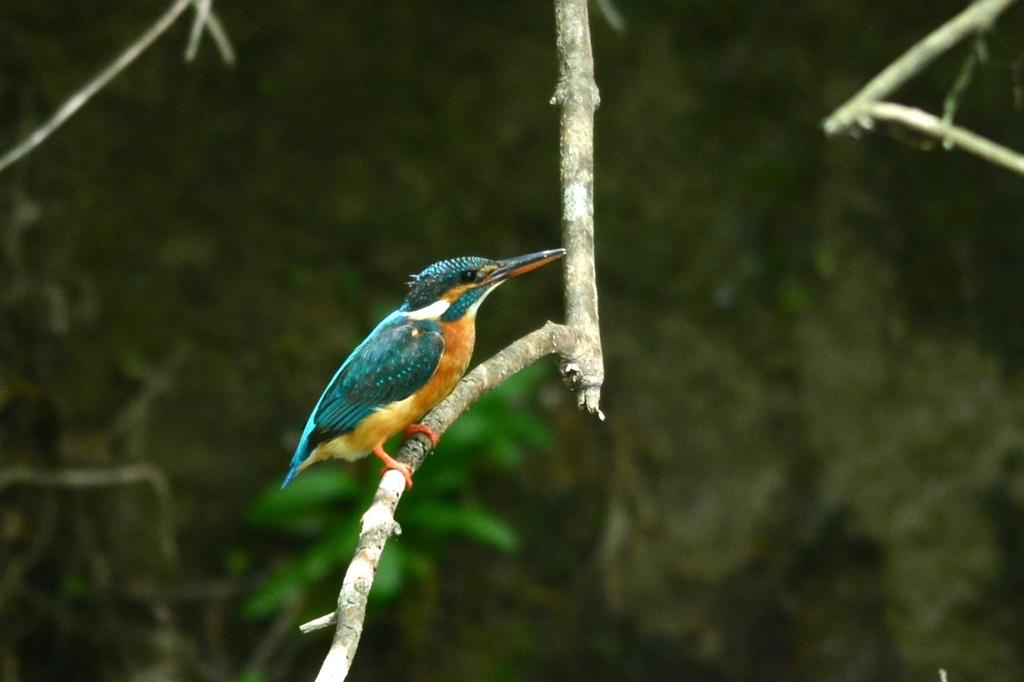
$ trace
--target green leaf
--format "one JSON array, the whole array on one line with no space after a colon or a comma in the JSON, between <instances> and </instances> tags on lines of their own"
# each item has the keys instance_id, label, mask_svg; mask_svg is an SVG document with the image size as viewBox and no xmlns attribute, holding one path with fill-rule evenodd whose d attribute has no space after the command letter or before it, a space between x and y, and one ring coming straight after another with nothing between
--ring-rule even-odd
<instances>
[{"instance_id":1,"label":"green leaf","mask_svg":"<svg viewBox=\"0 0 1024 682\"><path fill-rule=\"evenodd\" d=\"M250 508L248 516L250 522L256 525L281 527L287 521L322 510L331 502L356 499L361 487L349 471L336 467L323 467L318 470L311 470L296 478L285 488L273 488L263 493Z\"/></svg>"},{"instance_id":2,"label":"green leaf","mask_svg":"<svg viewBox=\"0 0 1024 682\"><path fill-rule=\"evenodd\" d=\"M390 541L381 555L370 594L377 602L386 602L391 601L399 595L406 581L406 551L403 545Z\"/></svg>"},{"instance_id":3,"label":"green leaf","mask_svg":"<svg viewBox=\"0 0 1024 682\"><path fill-rule=\"evenodd\" d=\"M78 575L71 574L64 576L61 587L64 596L72 598L81 598L87 596L89 592L89 584L85 579Z\"/></svg>"},{"instance_id":4,"label":"green leaf","mask_svg":"<svg viewBox=\"0 0 1024 682\"><path fill-rule=\"evenodd\" d=\"M520 409L510 412L508 418L509 432L515 434L517 440L522 440L524 445L540 449L547 449L555 446L556 438L554 432L546 422L532 413Z\"/></svg>"},{"instance_id":5,"label":"green leaf","mask_svg":"<svg viewBox=\"0 0 1024 682\"><path fill-rule=\"evenodd\" d=\"M302 597L309 579L305 567L300 565L296 562L283 570L277 572L242 605L242 613L244 617L254 620L265 618L279 611L294 600Z\"/></svg>"},{"instance_id":6,"label":"green leaf","mask_svg":"<svg viewBox=\"0 0 1024 682\"><path fill-rule=\"evenodd\" d=\"M381 556L370 594L370 601L381 606L398 598L411 581L421 579L433 571L434 563L428 554L398 541L389 542Z\"/></svg>"},{"instance_id":7,"label":"green leaf","mask_svg":"<svg viewBox=\"0 0 1024 682\"><path fill-rule=\"evenodd\" d=\"M225 557L225 569L229 575L236 577L243 575L248 569L251 562L251 556L246 550L235 547L228 551Z\"/></svg>"},{"instance_id":8,"label":"green leaf","mask_svg":"<svg viewBox=\"0 0 1024 682\"><path fill-rule=\"evenodd\" d=\"M545 366L544 362L535 362L514 375L504 382L498 392L504 402L525 402L530 400L535 393L537 387L547 374L550 368Z\"/></svg>"},{"instance_id":9,"label":"green leaf","mask_svg":"<svg viewBox=\"0 0 1024 682\"><path fill-rule=\"evenodd\" d=\"M315 272L313 268L307 264L296 264L290 268L286 273L286 281L293 289L300 290L308 289L314 278Z\"/></svg>"},{"instance_id":10,"label":"green leaf","mask_svg":"<svg viewBox=\"0 0 1024 682\"><path fill-rule=\"evenodd\" d=\"M350 300L359 300L363 293L363 278L360 272L354 268L342 268L339 272L337 278L338 286L339 290L343 297Z\"/></svg>"},{"instance_id":11,"label":"green leaf","mask_svg":"<svg viewBox=\"0 0 1024 682\"><path fill-rule=\"evenodd\" d=\"M318 543L274 573L244 604L243 613L246 617L258 619L276 612L295 599L301 598L307 589L350 561L358 534L358 519L347 519L339 524Z\"/></svg>"},{"instance_id":12,"label":"green leaf","mask_svg":"<svg viewBox=\"0 0 1024 682\"><path fill-rule=\"evenodd\" d=\"M410 534L417 532L432 533L442 537L449 535L460 535L469 538L503 552L510 553L516 552L519 547L519 540L516 531L502 519L493 513L476 505L429 504L425 503L409 509L402 522L409 530Z\"/></svg>"},{"instance_id":13,"label":"green leaf","mask_svg":"<svg viewBox=\"0 0 1024 682\"><path fill-rule=\"evenodd\" d=\"M426 467L416 474L416 481L417 490L429 490L434 497L456 492L468 487L472 479L472 473L468 467L463 465L454 465L450 462L431 462L431 466ZM411 498L407 506L412 506L416 504Z\"/></svg>"}]
</instances>

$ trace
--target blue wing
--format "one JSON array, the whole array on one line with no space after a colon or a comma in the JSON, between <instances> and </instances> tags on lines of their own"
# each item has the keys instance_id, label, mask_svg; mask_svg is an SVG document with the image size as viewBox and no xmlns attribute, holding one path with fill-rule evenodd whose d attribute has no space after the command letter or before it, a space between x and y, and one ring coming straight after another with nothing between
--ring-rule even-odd
<instances>
[{"instance_id":1,"label":"blue wing","mask_svg":"<svg viewBox=\"0 0 1024 682\"><path fill-rule=\"evenodd\" d=\"M436 370L444 350L444 339L438 324L430 320L412 320L399 312L386 317L353 352L334 376L310 416L291 463L291 469L282 487L288 483L316 447L321 443L351 431L364 419L377 409L410 396L428 382Z\"/></svg>"}]
</instances>

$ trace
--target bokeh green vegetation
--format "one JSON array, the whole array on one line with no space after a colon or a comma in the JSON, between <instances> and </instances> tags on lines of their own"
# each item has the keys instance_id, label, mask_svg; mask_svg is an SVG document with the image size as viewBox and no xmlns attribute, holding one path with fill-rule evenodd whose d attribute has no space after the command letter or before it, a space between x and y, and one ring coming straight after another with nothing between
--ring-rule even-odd
<instances>
[{"instance_id":1,"label":"bokeh green vegetation","mask_svg":"<svg viewBox=\"0 0 1024 682\"><path fill-rule=\"evenodd\" d=\"M479 401L445 433L437 449L415 476L415 488L404 496L396 514L403 533L389 542L381 559L370 596L371 605L380 606L395 600L410 583L431 578L449 544L463 538L511 554L519 548L519 534L476 494L476 481L484 475L509 475L521 466L528 452L550 448L554 442L554 432L529 406L545 370L540 362L514 376ZM362 512L368 507L378 483L377 475L360 479L352 466L330 461L303 472L285 488L269 487L253 504L247 513L250 525L304 545L295 555L282 558L268 579L242 607L248 618L265 618L298 599L306 600L309 612L332 610L342 575L354 552ZM398 444L398 437L390 446L390 452Z\"/></svg>"}]
</instances>

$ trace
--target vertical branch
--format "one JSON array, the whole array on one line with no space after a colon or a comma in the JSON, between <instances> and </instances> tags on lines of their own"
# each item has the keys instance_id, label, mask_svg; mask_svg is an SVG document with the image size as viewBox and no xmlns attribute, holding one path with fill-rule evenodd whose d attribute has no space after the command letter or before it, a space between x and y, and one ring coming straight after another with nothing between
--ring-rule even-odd
<instances>
[{"instance_id":1,"label":"vertical branch","mask_svg":"<svg viewBox=\"0 0 1024 682\"><path fill-rule=\"evenodd\" d=\"M563 372L573 385L579 406L602 416L599 409L600 391L603 380L603 358L600 342L594 250L593 190L594 186L594 113L599 103L599 94L594 78L594 69L589 27L587 0L555 0L555 10L559 72L559 80L552 102L561 107L560 128L563 244L566 248L565 271L567 324L583 332L589 338L591 348L582 366L563 365Z\"/></svg>"}]
</instances>

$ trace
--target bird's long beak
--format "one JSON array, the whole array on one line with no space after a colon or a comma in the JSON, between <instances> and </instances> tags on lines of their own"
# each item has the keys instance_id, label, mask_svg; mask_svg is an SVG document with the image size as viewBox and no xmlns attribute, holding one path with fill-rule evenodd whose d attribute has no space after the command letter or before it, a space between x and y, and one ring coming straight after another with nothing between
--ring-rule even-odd
<instances>
[{"instance_id":1,"label":"bird's long beak","mask_svg":"<svg viewBox=\"0 0 1024 682\"><path fill-rule=\"evenodd\" d=\"M516 257L499 262L498 267L483 281L479 283L483 285L496 284L509 278L523 274L562 257L565 253L565 249L559 248Z\"/></svg>"}]
</instances>

